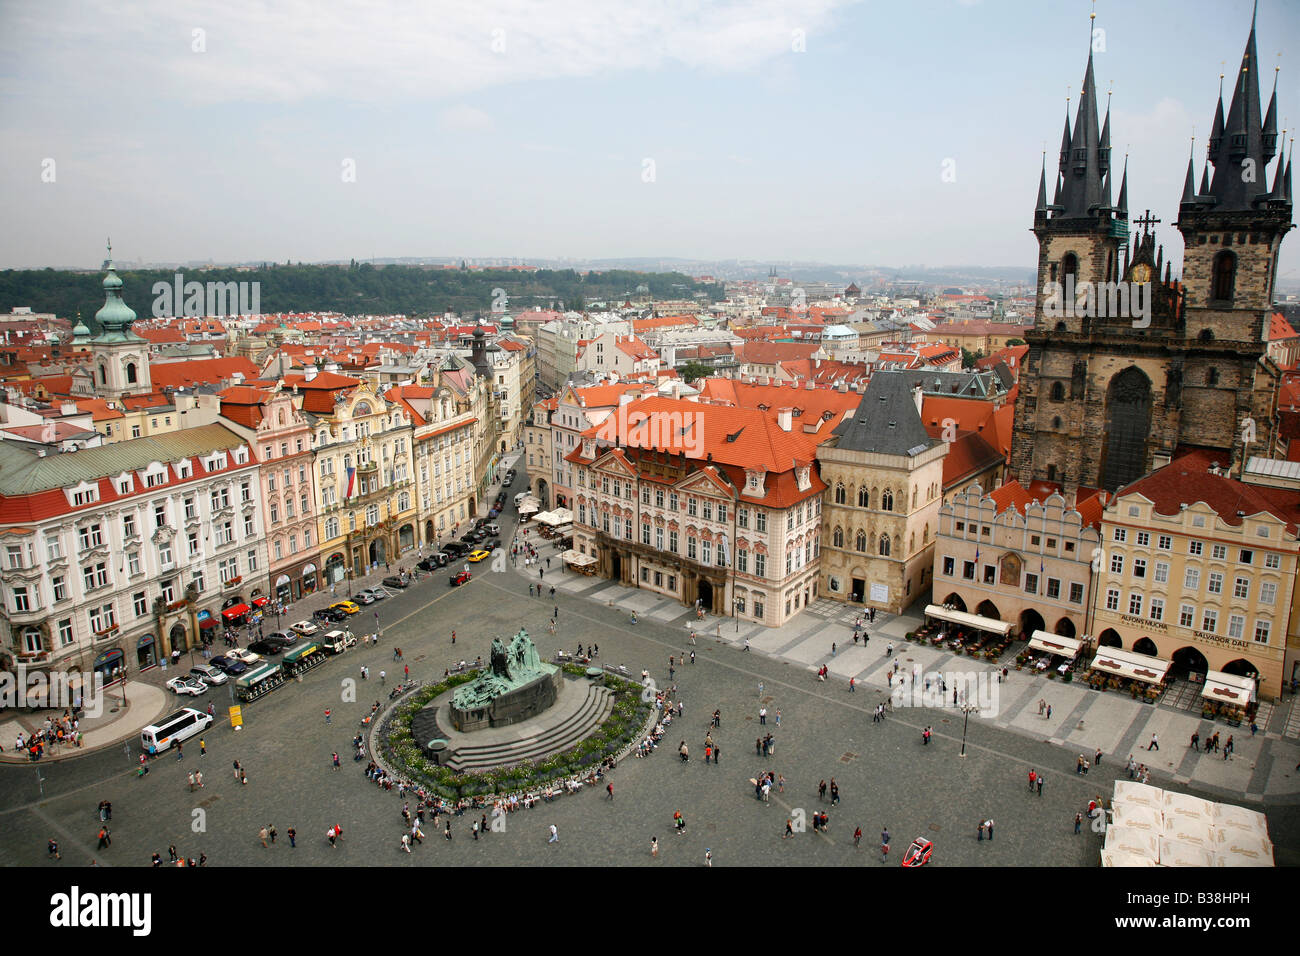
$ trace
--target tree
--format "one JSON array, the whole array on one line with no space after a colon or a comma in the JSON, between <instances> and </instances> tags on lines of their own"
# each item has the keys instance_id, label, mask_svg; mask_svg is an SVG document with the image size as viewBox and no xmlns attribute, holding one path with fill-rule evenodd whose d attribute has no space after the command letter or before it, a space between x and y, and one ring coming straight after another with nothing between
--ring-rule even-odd
<instances>
[{"instance_id":1,"label":"tree","mask_svg":"<svg viewBox=\"0 0 1300 956\"><path fill-rule=\"evenodd\" d=\"M986 357L982 351L970 352L964 346L961 350L962 356L962 368L973 368L976 362Z\"/></svg>"},{"instance_id":2,"label":"tree","mask_svg":"<svg viewBox=\"0 0 1300 956\"><path fill-rule=\"evenodd\" d=\"M1011 347L1018 346L1026 344L1025 340L1018 338L1012 338L1007 340L1006 347Z\"/></svg>"},{"instance_id":3,"label":"tree","mask_svg":"<svg viewBox=\"0 0 1300 956\"><path fill-rule=\"evenodd\" d=\"M700 379L708 377L712 371L710 367L697 361L690 361L678 369L680 375L689 385Z\"/></svg>"}]
</instances>

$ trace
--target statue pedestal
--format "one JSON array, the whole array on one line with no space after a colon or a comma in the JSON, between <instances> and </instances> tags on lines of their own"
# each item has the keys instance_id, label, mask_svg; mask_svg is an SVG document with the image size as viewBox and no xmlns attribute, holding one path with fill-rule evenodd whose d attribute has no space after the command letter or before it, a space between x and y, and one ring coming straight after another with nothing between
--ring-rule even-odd
<instances>
[{"instance_id":1,"label":"statue pedestal","mask_svg":"<svg viewBox=\"0 0 1300 956\"><path fill-rule=\"evenodd\" d=\"M538 715L553 705L557 698L562 677L558 668L521 686L498 695L485 706L470 708L461 708L453 701L449 708L449 716L452 726L458 731L464 733L487 728L506 726L523 721Z\"/></svg>"}]
</instances>

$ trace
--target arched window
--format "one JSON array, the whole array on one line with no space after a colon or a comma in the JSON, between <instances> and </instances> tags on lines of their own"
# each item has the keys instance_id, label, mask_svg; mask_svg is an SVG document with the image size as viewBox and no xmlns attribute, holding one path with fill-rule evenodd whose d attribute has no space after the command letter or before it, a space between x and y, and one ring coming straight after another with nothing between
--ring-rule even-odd
<instances>
[{"instance_id":1,"label":"arched window","mask_svg":"<svg viewBox=\"0 0 1300 956\"><path fill-rule=\"evenodd\" d=\"M833 546L837 548L842 548L844 543L844 537L843 530L837 526L833 532Z\"/></svg>"},{"instance_id":2,"label":"arched window","mask_svg":"<svg viewBox=\"0 0 1300 956\"><path fill-rule=\"evenodd\" d=\"M912 496L912 508L914 511L917 506L918 498L918 493L919 489L913 487Z\"/></svg>"},{"instance_id":3,"label":"arched window","mask_svg":"<svg viewBox=\"0 0 1300 956\"><path fill-rule=\"evenodd\" d=\"M857 499L858 506L865 508L870 506L870 494L868 489L864 487L858 490Z\"/></svg>"},{"instance_id":4,"label":"arched window","mask_svg":"<svg viewBox=\"0 0 1300 956\"><path fill-rule=\"evenodd\" d=\"M1063 332L1068 331L1067 324L1063 321L1058 321L1055 326L1055 331Z\"/></svg>"},{"instance_id":5,"label":"arched window","mask_svg":"<svg viewBox=\"0 0 1300 956\"><path fill-rule=\"evenodd\" d=\"M1234 253L1227 251L1222 251L1213 259L1211 299L1215 300L1230 301L1234 295L1236 264L1236 257Z\"/></svg>"},{"instance_id":6,"label":"arched window","mask_svg":"<svg viewBox=\"0 0 1300 956\"><path fill-rule=\"evenodd\" d=\"M842 483L837 485L835 491L835 502L838 504L845 504L846 500L846 492Z\"/></svg>"},{"instance_id":7,"label":"arched window","mask_svg":"<svg viewBox=\"0 0 1300 956\"><path fill-rule=\"evenodd\" d=\"M928 543L929 536L928 531L928 524L923 530L923 546Z\"/></svg>"},{"instance_id":8,"label":"arched window","mask_svg":"<svg viewBox=\"0 0 1300 956\"><path fill-rule=\"evenodd\" d=\"M1213 330L1206 328L1201 330L1198 335L1198 339L1203 342L1208 342L1213 341L1214 337Z\"/></svg>"},{"instance_id":9,"label":"arched window","mask_svg":"<svg viewBox=\"0 0 1300 956\"><path fill-rule=\"evenodd\" d=\"M882 556L889 556L891 553L891 547L888 535L882 534L879 540L879 554Z\"/></svg>"},{"instance_id":10,"label":"arched window","mask_svg":"<svg viewBox=\"0 0 1300 956\"><path fill-rule=\"evenodd\" d=\"M881 495L880 503L881 510L888 511L893 511L893 494L891 490L885 489Z\"/></svg>"},{"instance_id":11,"label":"arched window","mask_svg":"<svg viewBox=\"0 0 1300 956\"><path fill-rule=\"evenodd\" d=\"M1065 397L1065 392L1063 384L1060 382L1055 382L1052 386L1050 396L1052 401L1063 401Z\"/></svg>"},{"instance_id":12,"label":"arched window","mask_svg":"<svg viewBox=\"0 0 1300 956\"><path fill-rule=\"evenodd\" d=\"M106 366L102 364L99 367L100 382L102 386L107 384L107 379Z\"/></svg>"},{"instance_id":13,"label":"arched window","mask_svg":"<svg viewBox=\"0 0 1300 956\"><path fill-rule=\"evenodd\" d=\"M128 384L135 384L137 381L137 366L133 361L126 364L126 380Z\"/></svg>"},{"instance_id":14,"label":"arched window","mask_svg":"<svg viewBox=\"0 0 1300 956\"><path fill-rule=\"evenodd\" d=\"M910 553L915 550L915 535L913 531L909 536L908 552Z\"/></svg>"},{"instance_id":15,"label":"arched window","mask_svg":"<svg viewBox=\"0 0 1300 956\"><path fill-rule=\"evenodd\" d=\"M1073 253L1067 253L1063 258L1061 264L1061 276L1060 280L1063 284L1067 281L1067 277L1074 276L1077 282L1078 262L1078 257Z\"/></svg>"},{"instance_id":16,"label":"arched window","mask_svg":"<svg viewBox=\"0 0 1300 956\"><path fill-rule=\"evenodd\" d=\"M855 550L861 553L866 553L866 531L858 530L855 541Z\"/></svg>"}]
</instances>

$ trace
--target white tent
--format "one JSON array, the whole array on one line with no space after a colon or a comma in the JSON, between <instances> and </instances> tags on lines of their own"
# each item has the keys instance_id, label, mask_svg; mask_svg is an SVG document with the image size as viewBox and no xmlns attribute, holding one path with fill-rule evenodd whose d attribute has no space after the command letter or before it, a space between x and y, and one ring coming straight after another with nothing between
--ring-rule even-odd
<instances>
[{"instance_id":1,"label":"white tent","mask_svg":"<svg viewBox=\"0 0 1300 956\"><path fill-rule=\"evenodd\" d=\"M533 520L545 524L549 524L553 523L554 514L548 510L534 515Z\"/></svg>"},{"instance_id":2,"label":"white tent","mask_svg":"<svg viewBox=\"0 0 1300 956\"><path fill-rule=\"evenodd\" d=\"M1214 824L1218 830L1231 829L1241 830L1259 835L1267 839L1268 835L1267 820L1263 813L1228 804L1214 804Z\"/></svg>"},{"instance_id":3,"label":"white tent","mask_svg":"<svg viewBox=\"0 0 1300 956\"><path fill-rule=\"evenodd\" d=\"M1166 813L1164 818L1163 837L1170 840L1197 846L1208 852L1212 852L1216 844L1213 827L1208 818L1195 818Z\"/></svg>"},{"instance_id":4,"label":"white tent","mask_svg":"<svg viewBox=\"0 0 1300 956\"><path fill-rule=\"evenodd\" d=\"M1194 820L1208 826L1213 824L1214 818L1214 803L1187 794L1174 791L1165 791L1164 798L1163 812L1167 819L1171 817L1184 820Z\"/></svg>"},{"instance_id":5,"label":"white tent","mask_svg":"<svg viewBox=\"0 0 1300 956\"><path fill-rule=\"evenodd\" d=\"M998 620L964 612L953 610L937 605L928 605L925 610L926 616L965 626L977 630L985 631L1004 636L1010 631L1011 624Z\"/></svg>"},{"instance_id":6,"label":"white tent","mask_svg":"<svg viewBox=\"0 0 1300 956\"><path fill-rule=\"evenodd\" d=\"M1202 692L1204 698L1239 707L1244 707L1255 699L1256 686L1253 678L1229 674L1219 671L1211 670L1207 672Z\"/></svg>"},{"instance_id":7,"label":"white tent","mask_svg":"<svg viewBox=\"0 0 1300 956\"><path fill-rule=\"evenodd\" d=\"M1106 832L1105 850L1122 851L1150 860L1154 865L1159 859L1159 838L1157 834L1135 828L1122 826L1109 826Z\"/></svg>"},{"instance_id":8,"label":"white tent","mask_svg":"<svg viewBox=\"0 0 1300 956\"><path fill-rule=\"evenodd\" d=\"M1122 850L1115 850L1103 849L1101 853L1102 865L1106 867L1123 867L1127 868L1148 867L1155 867L1159 865L1155 860Z\"/></svg>"},{"instance_id":9,"label":"white tent","mask_svg":"<svg viewBox=\"0 0 1300 956\"><path fill-rule=\"evenodd\" d=\"M1162 660L1155 657L1110 647L1100 647L1091 663L1092 668L1125 677L1153 684L1161 683L1170 665L1169 661Z\"/></svg>"},{"instance_id":10,"label":"white tent","mask_svg":"<svg viewBox=\"0 0 1300 956\"><path fill-rule=\"evenodd\" d=\"M1216 866L1256 866L1265 867L1274 866L1272 843L1263 836L1231 828L1216 831Z\"/></svg>"},{"instance_id":11,"label":"white tent","mask_svg":"<svg viewBox=\"0 0 1300 956\"><path fill-rule=\"evenodd\" d=\"M1162 813L1164 808L1164 790L1134 781L1116 781L1114 791L1114 802L1118 803L1122 801L1148 806Z\"/></svg>"},{"instance_id":12,"label":"white tent","mask_svg":"<svg viewBox=\"0 0 1300 956\"><path fill-rule=\"evenodd\" d=\"M598 559L594 556L584 554L574 549L568 549L562 553L561 557L564 562L571 564L577 567L581 567L596 563Z\"/></svg>"},{"instance_id":13,"label":"white tent","mask_svg":"<svg viewBox=\"0 0 1300 956\"><path fill-rule=\"evenodd\" d=\"M1042 630L1034 630L1028 648L1064 657L1072 660L1077 656L1082 646L1082 641L1066 637Z\"/></svg>"},{"instance_id":14,"label":"white tent","mask_svg":"<svg viewBox=\"0 0 1300 956\"><path fill-rule=\"evenodd\" d=\"M1152 833L1158 836L1162 835L1164 830L1164 824L1161 812L1153 807L1135 802L1116 800L1112 804L1112 815L1113 825L1133 827Z\"/></svg>"},{"instance_id":15,"label":"white tent","mask_svg":"<svg viewBox=\"0 0 1300 956\"><path fill-rule=\"evenodd\" d=\"M540 523L555 526L572 523L573 517L572 511L566 508L559 508L552 512L545 512L536 516L535 519Z\"/></svg>"},{"instance_id":16,"label":"white tent","mask_svg":"<svg viewBox=\"0 0 1300 956\"><path fill-rule=\"evenodd\" d=\"M1163 837L1160 842L1160 865L1167 867L1209 867L1214 865L1215 854L1207 848Z\"/></svg>"}]
</instances>

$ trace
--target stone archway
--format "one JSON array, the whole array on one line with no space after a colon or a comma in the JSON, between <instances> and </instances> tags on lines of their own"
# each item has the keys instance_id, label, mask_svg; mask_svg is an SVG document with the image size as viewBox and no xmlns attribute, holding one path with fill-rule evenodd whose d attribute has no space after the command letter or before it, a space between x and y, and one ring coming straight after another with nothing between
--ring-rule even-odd
<instances>
[{"instance_id":1,"label":"stone archway","mask_svg":"<svg viewBox=\"0 0 1300 956\"><path fill-rule=\"evenodd\" d=\"M1040 613L1032 608L1025 608L1019 616L1019 637L1026 640L1031 639L1035 631L1046 630L1045 622Z\"/></svg>"},{"instance_id":2,"label":"stone archway","mask_svg":"<svg viewBox=\"0 0 1300 956\"><path fill-rule=\"evenodd\" d=\"M1186 646L1179 649L1172 654L1170 660L1170 673L1175 676L1184 677L1191 673L1205 674L1209 668L1207 659L1198 649L1192 646Z\"/></svg>"},{"instance_id":3,"label":"stone archway","mask_svg":"<svg viewBox=\"0 0 1300 956\"><path fill-rule=\"evenodd\" d=\"M368 549L368 556L371 566L384 564L387 560L387 543L383 537L377 537L370 542Z\"/></svg>"},{"instance_id":4,"label":"stone archway","mask_svg":"<svg viewBox=\"0 0 1300 956\"><path fill-rule=\"evenodd\" d=\"M344 555L340 552L336 552L329 557L325 563L324 569L325 575L325 583L330 584L334 584L341 580L346 574Z\"/></svg>"},{"instance_id":5,"label":"stone archway","mask_svg":"<svg viewBox=\"0 0 1300 956\"><path fill-rule=\"evenodd\" d=\"M1258 679L1259 675L1258 668L1249 660L1242 658L1238 658L1224 665L1220 670L1224 673L1231 674L1236 676L1249 677Z\"/></svg>"},{"instance_id":6,"label":"stone archway","mask_svg":"<svg viewBox=\"0 0 1300 956\"><path fill-rule=\"evenodd\" d=\"M698 582L697 592L701 607L708 613L712 613L714 609L714 602L715 594L712 582L705 578L701 577Z\"/></svg>"},{"instance_id":7,"label":"stone archway","mask_svg":"<svg viewBox=\"0 0 1300 956\"><path fill-rule=\"evenodd\" d=\"M1076 634L1076 628L1072 619L1067 616L1060 619L1056 622L1054 632L1060 636L1065 637L1074 638Z\"/></svg>"},{"instance_id":8,"label":"stone archway","mask_svg":"<svg viewBox=\"0 0 1300 956\"><path fill-rule=\"evenodd\" d=\"M995 604L989 600L984 600L977 607L975 613L980 616L997 620L1001 620L1000 613Z\"/></svg>"},{"instance_id":9,"label":"stone archway","mask_svg":"<svg viewBox=\"0 0 1300 956\"><path fill-rule=\"evenodd\" d=\"M1157 646L1153 640L1147 637L1143 637L1136 641L1133 646L1132 650L1136 653L1144 654L1149 656L1158 657L1159 654Z\"/></svg>"},{"instance_id":10,"label":"stone archway","mask_svg":"<svg viewBox=\"0 0 1300 956\"><path fill-rule=\"evenodd\" d=\"M1123 648L1122 640L1118 632L1111 628L1108 628L1100 634L1098 641L1099 646Z\"/></svg>"},{"instance_id":11,"label":"stone archway","mask_svg":"<svg viewBox=\"0 0 1300 956\"><path fill-rule=\"evenodd\" d=\"M542 478L538 478L536 496L540 505L543 510L549 510L549 504L550 488L546 479Z\"/></svg>"},{"instance_id":12,"label":"stone archway","mask_svg":"<svg viewBox=\"0 0 1300 956\"><path fill-rule=\"evenodd\" d=\"M967 609L966 603L959 593L953 592L948 595L941 603L945 606L949 606L964 613Z\"/></svg>"},{"instance_id":13,"label":"stone archway","mask_svg":"<svg viewBox=\"0 0 1300 956\"><path fill-rule=\"evenodd\" d=\"M188 633L186 628L183 624L177 623L170 629L168 639L169 647L169 651L181 650L183 651L188 648Z\"/></svg>"}]
</instances>

